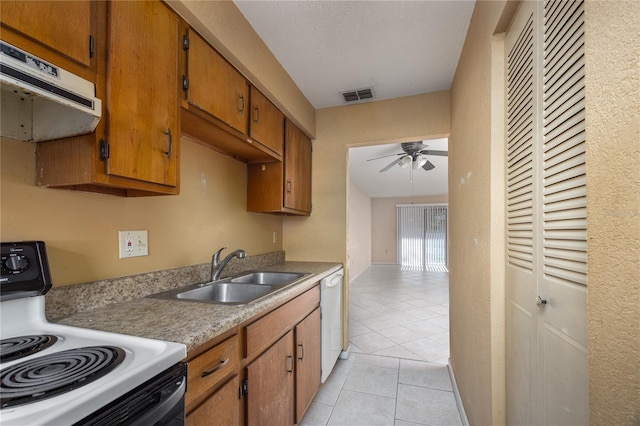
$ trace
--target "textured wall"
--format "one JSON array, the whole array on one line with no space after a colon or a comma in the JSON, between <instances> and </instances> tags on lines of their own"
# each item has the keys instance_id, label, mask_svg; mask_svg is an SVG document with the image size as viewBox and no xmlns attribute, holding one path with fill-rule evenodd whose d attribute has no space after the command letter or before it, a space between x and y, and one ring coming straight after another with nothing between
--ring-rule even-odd
<instances>
[{"instance_id":1,"label":"textured wall","mask_svg":"<svg viewBox=\"0 0 640 426\"><path fill-rule=\"evenodd\" d=\"M354 182L350 180L348 194L348 252L350 280L353 280L368 267L371 265L372 249L371 250L372 228L371 218L372 214L371 198L360 189Z\"/></svg>"},{"instance_id":2,"label":"textured wall","mask_svg":"<svg viewBox=\"0 0 640 426\"><path fill-rule=\"evenodd\" d=\"M640 166L640 1L588 1L585 6L586 86L587 160L588 288L589 363L590 385L590 418L593 425L640 425Z\"/></svg>"},{"instance_id":3,"label":"textured wall","mask_svg":"<svg viewBox=\"0 0 640 426\"><path fill-rule=\"evenodd\" d=\"M503 96L501 91L493 92L495 83L494 32L506 2L480 1L476 5L451 90L451 134L449 145L450 311L451 364L454 371L468 418L472 425L504 424L504 267L500 268L500 261L503 257L501 246L504 239L502 170L504 161L492 145L501 143L503 131L496 128L494 120L504 112L495 106Z\"/></svg>"},{"instance_id":4,"label":"textured wall","mask_svg":"<svg viewBox=\"0 0 640 426\"><path fill-rule=\"evenodd\" d=\"M282 221L281 217L246 212L246 165L188 140L184 138L181 153L181 194L176 196L129 198L64 190L37 188L35 184L35 144L4 139L0 143L1 169L1 205L0 234L2 241L40 239L46 241L54 285L64 285L105 279L207 262L218 247L227 246L231 249L242 247L252 255L281 249L281 243L272 244L272 231L282 232ZM148 229L149 245L149 256L125 259L118 259L118 230Z\"/></svg>"}]
</instances>

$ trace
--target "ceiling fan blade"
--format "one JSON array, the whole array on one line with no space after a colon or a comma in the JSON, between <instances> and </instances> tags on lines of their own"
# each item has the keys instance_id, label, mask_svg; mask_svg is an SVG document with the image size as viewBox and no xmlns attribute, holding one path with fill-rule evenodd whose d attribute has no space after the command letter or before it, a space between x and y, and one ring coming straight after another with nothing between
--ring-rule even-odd
<instances>
[{"instance_id":1,"label":"ceiling fan blade","mask_svg":"<svg viewBox=\"0 0 640 426\"><path fill-rule=\"evenodd\" d=\"M365 161L370 161L395 156L406 155L403 153L398 153L396 154L391 154L379 157L368 159Z\"/></svg>"},{"instance_id":2,"label":"ceiling fan blade","mask_svg":"<svg viewBox=\"0 0 640 426\"><path fill-rule=\"evenodd\" d=\"M392 162L378 172L385 172L390 169L401 161L402 161L405 156L404 154L402 157L400 157Z\"/></svg>"},{"instance_id":3,"label":"ceiling fan blade","mask_svg":"<svg viewBox=\"0 0 640 426\"><path fill-rule=\"evenodd\" d=\"M448 156L448 151L434 150L424 150L420 151L420 153L425 155L444 156Z\"/></svg>"},{"instance_id":4,"label":"ceiling fan blade","mask_svg":"<svg viewBox=\"0 0 640 426\"><path fill-rule=\"evenodd\" d=\"M435 168L435 165L429 161L427 159L427 162L421 167L426 171L427 171L431 170Z\"/></svg>"}]
</instances>

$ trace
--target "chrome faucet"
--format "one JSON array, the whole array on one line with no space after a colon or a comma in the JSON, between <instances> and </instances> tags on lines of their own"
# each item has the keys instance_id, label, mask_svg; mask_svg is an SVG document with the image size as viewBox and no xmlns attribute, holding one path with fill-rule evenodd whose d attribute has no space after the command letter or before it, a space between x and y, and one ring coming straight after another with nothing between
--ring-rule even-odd
<instances>
[{"instance_id":1,"label":"chrome faucet","mask_svg":"<svg viewBox=\"0 0 640 426\"><path fill-rule=\"evenodd\" d=\"M246 257L246 253L243 249L238 249L231 253L227 256L220 262L220 256L222 251L226 249L226 247L222 247L222 248L215 252L212 257L211 270L211 281L215 281L219 280L222 271L231 260L235 257L242 259Z\"/></svg>"}]
</instances>

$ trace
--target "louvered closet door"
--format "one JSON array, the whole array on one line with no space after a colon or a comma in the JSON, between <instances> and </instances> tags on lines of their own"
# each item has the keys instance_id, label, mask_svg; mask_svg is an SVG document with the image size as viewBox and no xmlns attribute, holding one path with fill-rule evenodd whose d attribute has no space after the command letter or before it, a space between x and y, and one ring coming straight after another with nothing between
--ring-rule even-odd
<instances>
[{"instance_id":1,"label":"louvered closet door","mask_svg":"<svg viewBox=\"0 0 640 426\"><path fill-rule=\"evenodd\" d=\"M584 114L584 34L583 3L579 1L546 1L542 3L523 3L507 35L507 272L507 420L509 424L588 424L588 380L586 302L586 188Z\"/></svg>"},{"instance_id":2,"label":"louvered closet door","mask_svg":"<svg viewBox=\"0 0 640 426\"><path fill-rule=\"evenodd\" d=\"M506 271L507 299L506 308L507 322L506 326L507 338L507 424L529 425L534 423L533 417L537 410L535 397L539 382L535 374L537 359L537 309L535 302L537 291L537 273L539 262L535 252L536 247L537 221L539 201L537 188L538 176L536 165L538 130L538 82L535 77L538 60L534 48L538 34L538 28L534 22L534 3L523 3L506 38L507 85L506 89L507 99L507 159L506 188L507 210L507 254Z\"/></svg>"}]
</instances>

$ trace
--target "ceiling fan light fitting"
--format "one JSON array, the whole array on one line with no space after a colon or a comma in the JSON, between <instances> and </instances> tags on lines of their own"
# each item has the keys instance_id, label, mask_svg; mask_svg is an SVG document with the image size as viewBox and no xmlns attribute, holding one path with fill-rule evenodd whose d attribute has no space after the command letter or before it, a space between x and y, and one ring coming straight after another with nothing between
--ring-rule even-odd
<instances>
[{"instance_id":1,"label":"ceiling fan light fitting","mask_svg":"<svg viewBox=\"0 0 640 426\"><path fill-rule=\"evenodd\" d=\"M413 169L417 169L421 167L425 164L426 164L427 160L426 156L422 155L423 154L418 154L412 164Z\"/></svg>"},{"instance_id":2,"label":"ceiling fan light fitting","mask_svg":"<svg viewBox=\"0 0 640 426\"><path fill-rule=\"evenodd\" d=\"M402 168L406 168L412 161L410 157L408 156L407 156L403 158L402 159L399 163L399 166Z\"/></svg>"}]
</instances>

